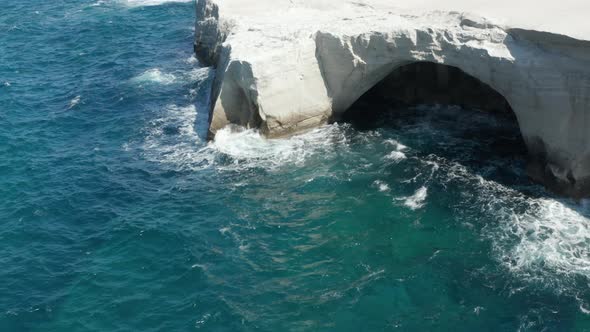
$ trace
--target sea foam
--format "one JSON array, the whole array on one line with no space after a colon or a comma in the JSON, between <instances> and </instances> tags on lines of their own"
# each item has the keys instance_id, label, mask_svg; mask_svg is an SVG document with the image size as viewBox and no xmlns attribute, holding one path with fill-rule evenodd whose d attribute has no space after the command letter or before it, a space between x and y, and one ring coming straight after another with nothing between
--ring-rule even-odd
<instances>
[{"instance_id":1,"label":"sea foam","mask_svg":"<svg viewBox=\"0 0 590 332\"><path fill-rule=\"evenodd\" d=\"M207 143L203 131L206 126L207 121L204 116L200 116L195 105L181 106L171 104L167 106L160 115L149 123L145 140L143 147L149 159L168 164L173 164L180 168L198 169L214 166L219 170L259 168L270 170L285 167L301 165L310 157L321 153L325 155L347 142L344 133L346 126L336 124L323 126L305 133L286 138L268 139L256 130L230 126L224 128L218 131L213 141Z\"/></svg>"},{"instance_id":2,"label":"sea foam","mask_svg":"<svg viewBox=\"0 0 590 332\"><path fill-rule=\"evenodd\" d=\"M528 206L523 212L512 211L504 212L506 217L495 234L497 238L496 245L500 252L502 260L509 269L518 274L525 274L530 277L543 279L555 277L546 273L568 276L582 275L590 279L590 220L579 207L571 203L567 204L558 200L546 198L527 200ZM513 246L506 246L510 242L514 242Z\"/></svg>"},{"instance_id":3,"label":"sea foam","mask_svg":"<svg viewBox=\"0 0 590 332\"><path fill-rule=\"evenodd\" d=\"M455 163L449 163L449 165L443 165L448 182L457 181L466 186L470 184L476 186L478 194L464 197L479 215L484 214L494 219L484 226L482 233L491 243L497 261L520 280L545 286L558 293L564 293L577 297L576 280L582 277L590 281L590 211L585 203L577 203L570 200L553 198L546 193L537 197L524 194L517 190L484 178ZM474 218L469 212L465 212L464 217L471 222ZM588 303L578 298L581 308L588 307Z\"/></svg>"},{"instance_id":4,"label":"sea foam","mask_svg":"<svg viewBox=\"0 0 590 332\"><path fill-rule=\"evenodd\" d=\"M138 83L153 83L166 85L171 84L176 82L176 76L172 74L162 72L159 68L154 68L148 70L137 76L132 79L133 82Z\"/></svg>"},{"instance_id":5,"label":"sea foam","mask_svg":"<svg viewBox=\"0 0 590 332\"><path fill-rule=\"evenodd\" d=\"M176 169L191 169L193 170L208 166L214 159L214 156L208 151L202 147L204 138L199 135L196 128L198 112L195 105L181 106L172 104L165 107L160 116L151 121L146 129L147 133L143 146L145 152L145 156L150 160L164 164L172 165Z\"/></svg>"},{"instance_id":6,"label":"sea foam","mask_svg":"<svg viewBox=\"0 0 590 332\"><path fill-rule=\"evenodd\" d=\"M379 180L377 180L373 182L373 186L377 187L380 192L386 192L390 191L390 188L388 184L383 181Z\"/></svg>"},{"instance_id":7,"label":"sea foam","mask_svg":"<svg viewBox=\"0 0 590 332\"><path fill-rule=\"evenodd\" d=\"M213 142L208 146L217 152L233 158L234 163L248 168L255 167L273 169L283 166L301 165L311 156L320 153L327 153L340 143L344 143L345 137L339 125L335 124L321 127L302 134L287 138L267 139L256 130L227 127L218 131Z\"/></svg>"},{"instance_id":8,"label":"sea foam","mask_svg":"<svg viewBox=\"0 0 590 332\"><path fill-rule=\"evenodd\" d=\"M164 4L169 3L186 3L194 1L195 0L121 0L119 1L129 6L155 6Z\"/></svg>"},{"instance_id":9,"label":"sea foam","mask_svg":"<svg viewBox=\"0 0 590 332\"><path fill-rule=\"evenodd\" d=\"M408 207L413 210L416 210L421 208L425 205L425 201L427 197L428 189L424 186L423 186L417 190L412 196L407 197L404 201L404 205Z\"/></svg>"},{"instance_id":10,"label":"sea foam","mask_svg":"<svg viewBox=\"0 0 590 332\"><path fill-rule=\"evenodd\" d=\"M79 95L77 95L71 100L70 101L68 109L72 109L73 108L79 104L81 100L81 96Z\"/></svg>"},{"instance_id":11,"label":"sea foam","mask_svg":"<svg viewBox=\"0 0 590 332\"><path fill-rule=\"evenodd\" d=\"M404 152L398 151L391 151L386 157L386 159L392 160L396 162L399 162L407 158L407 157Z\"/></svg>"}]
</instances>

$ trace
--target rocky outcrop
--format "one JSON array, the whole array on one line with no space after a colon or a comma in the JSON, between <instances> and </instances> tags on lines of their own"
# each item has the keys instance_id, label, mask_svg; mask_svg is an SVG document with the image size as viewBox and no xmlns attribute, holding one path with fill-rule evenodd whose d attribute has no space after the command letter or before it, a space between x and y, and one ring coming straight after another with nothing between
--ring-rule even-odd
<instances>
[{"instance_id":1,"label":"rocky outcrop","mask_svg":"<svg viewBox=\"0 0 590 332\"><path fill-rule=\"evenodd\" d=\"M340 117L357 99L399 67L416 62L428 62L456 67L490 87L504 97L516 116L531 158L530 175L571 196L587 196L590 192L590 42L578 36L586 25L580 22L575 38L565 36L562 26L542 25L548 31L533 31L524 11L521 25L513 16L508 25L500 25L474 14L395 7L389 0L255 0L198 0L195 50L202 63L216 65L217 73L213 87L210 122L210 134L229 124L257 128L270 137L286 135L320 125Z\"/></svg>"}]
</instances>

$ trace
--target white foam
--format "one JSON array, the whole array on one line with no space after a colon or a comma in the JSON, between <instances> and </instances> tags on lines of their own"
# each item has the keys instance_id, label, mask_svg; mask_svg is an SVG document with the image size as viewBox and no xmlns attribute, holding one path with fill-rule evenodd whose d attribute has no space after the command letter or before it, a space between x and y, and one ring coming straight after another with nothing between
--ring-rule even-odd
<instances>
[{"instance_id":1,"label":"white foam","mask_svg":"<svg viewBox=\"0 0 590 332\"><path fill-rule=\"evenodd\" d=\"M549 198L532 198L473 173L470 169L460 164L435 155L429 155L421 161L432 170L429 178L424 170L424 185L416 190L411 196L398 198L408 209L417 210L425 206L428 195L428 182L438 178L446 185L452 182L464 186L476 186L477 190L469 189L461 199L469 200L470 207L466 213L467 226L478 223L470 214L494 216L483 232L493 245L495 258L508 269L521 279L548 282L558 284L558 288L572 291L572 277L581 275L590 278L590 202L584 201L581 205ZM314 156L329 157L345 149L348 144L344 125L332 124L292 137L268 140L257 131L227 127L217 132L215 140L207 143L198 134L197 107L170 105L151 123L145 146L150 158L182 168L187 167L191 169L214 166L220 170L242 170L255 167L271 170L300 166ZM387 158L402 160L407 147L393 139L386 142L395 148ZM379 180L372 183L381 193L391 191L387 184ZM208 78L208 70L193 70L194 79ZM166 128L177 128L174 135L166 134ZM579 310L583 311L590 306L581 302ZM220 232L228 235L229 229L223 227ZM407 182L417 182L418 175Z\"/></svg>"},{"instance_id":2,"label":"white foam","mask_svg":"<svg viewBox=\"0 0 590 332\"><path fill-rule=\"evenodd\" d=\"M305 133L287 138L267 139L255 130L247 130L234 127L227 127L220 130L216 133L215 140L208 146L217 152L231 157L235 164L239 164L244 167L257 167L271 169L287 165L301 165L311 156L320 153L326 153L334 149L337 145L346 140L339 125L335 124L321 127Z\"/></svg>"},{"instance_id":3,"label":"white foam","mask_svg":"<svg viewBox=\"0 0 590 332\"><path fill-rule=\"evenodd\" d=\"M189 57L190 58L185 59L185 62L189 64L193 64L194 65L199 63L199 62L195 55L194 54Z\"/></svg>"},{"instance_id":4,"label":"white foam","mask_svg":"<svg viewBox=\"0 0 590 332\"><path fill-rule=\"evenodd\" d=\"M129 6L135 7L138 6L155 6L164 4L169 3L186 3L194 1L195 0L121 0L119 1Z\"/></svg>"},{"instance_id":5,"label":"white foam","mask_svg":"<svg viewBox=\"0 0 590 332\"><path fill-rule=\"evenodd\" d=\"M132 79L132 82L139 83L154 83L166 85L176 83L176 76L172 74L167 73L163 73L159 68L154 68L148 70L137 76Z\"/></svg>"},{"instance_id":6,"label":"white foam","mask_svg":"<svg viewBox=\"0 0 590 332\"><path fill-rule=\"evenodd\" d=\"M544 278L546 270L564 276L580 275L590 278L590 219L582 214L576 209L557 200L545 198L529 200L527 209L523 212L509 211L498 232L500 242L497 243L507 266L516 273L531 272L541 273L537 277ZM504 245L512 238L516 238L517 242L511 248Z\"/></svg>"},{"instance_id":7,"label":"white foam","mask_svg":"<svg viewBox=\"0 0 590 332\"><path fill-rule=\"evenodd\" d=\"M477 215L485 214L492 217L496 222L489 222L482 232L491 242L497 260L514 275L525 281L542 284L559 293L576 294L575 281L581 276L590 280L590 209L582 203L545 197L538 198L529 196L496 182L488 180L471 172L463 166L453 162L441 163L445 171L446 182L457 181L459 185L469 186L473 185L478 187L476 196L465 191L463 199L467 200L471 206L476 207ZM473 216L467 211L467 220L473 220ZM588 306L582 300L580 310Z\"/></svg>"},{"instance_id":8,"label":"white foam","mask_svg":"<svg viewBox=\"0 0 590 332\"><path fill-rule=\"evenodd\" d=\"M407 157L404 152L398 151L392 151L392 152L388 154L385 158L391 160L396 161L394 162L399 162L407 158Z\"/></svg>"},{"instance_id":9,"label":"white foam","mask_svg":"<svg viewBox=\"0 0 590 332\"><path fill-rule=\"evenodd\" d=\"M425 201L427 197L427 187L423 186L417 190L413 195L406 198L403 204L413 210L416 210L421 208L425 205Z\"/></svg>"},{"instance_id":10,"label":"white foam","mask_svg":"<svg viewBox=\"0 0 590 332\"><path fill-rule=\"evenodd\" d=\"M4 81L4 85L8 87L12 86L11 85L10 82L6 81L5 83Z\"/></svg>"},{"instance_id":11,"label":"white foam","mask_svg":"<svg viewBox=\"0 0 590 332\"><path fill-rule=\"evenodd\" d=\"M346 142L343 127L337 124L328 125L297 135L288 138L268 139L255 130L228 126L218 131L213 141L207 143L202 135L206 130L206 126L196 130L207 121L198 121L198 112L194 105L183 107L175 105L168 105L162 112L161 116L151 121L143 147L146 152L146 156L151 160L163 163L173 164L180 168L198 169L214 166L219 170L233 170L253 168L262 168L270 170L301 165L311 156L329 154Z\"/></svg>"},{"instance_id":12,"label":"white foam","mask_svg":"<svg viewBox=\"0 0 590 332\"><path fill-rule=\"evenodd\" d=\"M390 191L390 189L389 185L384 182L380 180L377 180L373 182L373 185L377 187L380 192L386 192Z\"/></svg>"},{"instance_id":13,"label":"white foam","mask_svg":"<svg viewBox=\"0 0 590 332\"><path fill-rule=\"evenodd\" d=\"M70 100L70 103L68 109L70 109L74 107L79 104L81 100L81 96L79 95Z\"/></svg>"},{"instance_id":14,"label":"white foam","mask_svg":"<svg viewBox=\"0 0 590 332\"><path fill-rule=\"evenodd\" d=\"M480 174L460 163L435 154L420 158L426 167L432 170L424 185L411 196L396 198L413 211L423 207L428 195L427 182L440 180L443 187L466 188L458 199L462 200L465 205L459 216L466 226L486 221L482 233L490 242L494 250L494 256L498 262L519 279L530 283L539 283L555 291L575 296L579 291L580 280L590 281L590 201L577 202L552 198L541 189L527 188L527 190L539 190L539 196L530 196L496 182L486 179L485 172ZM490 126L505 126L503 121L489 122L494 119L488 115L467 113L462 116L459 109L442 109L435 112L430 112L434 107L422 107L418 110L428 111L424 120L403 128L403 134L418 137L435 134L438 139L444 139L440 149L455 149L466 144L477 144L468 138L456 137L454 127L443 125L441 129L436 126L438 113L445 112L445 117L469 124ZM388 158L395 159L402 156L397 152L405 152L396 140L387 140L383 143L392 146L394 150ZM587 295L580 300L580 311L586 313L590 308ZM504 161L491 162L489 168L494 169L507 166ZM404 182L413 183L418 181L416 177Z\"/></svg>"},{"instance_id":15,"label":"white foam","mask_svg":"<svg viewBox=\"0 0 590 332\"><path fill-rule=\"evenodd\" d=\"M440 165L436 161L430 160L426 160L425 163L432 167L431 172L433 173L439 170L440 169Z\"/></svg>"},{"instance_id":16,"label":"white foam","mask_svg":"<svg viewBox=\"0 0 590 332\"><path fill-rule=\"evenodd\" d=\"M186 73L184 76L185 81L192 82L198 82L203 81L207 79L212 78L215 71L210 67L206 67L202 68L195 68Z\"/></svg>"},{"instance_id":17,"label":"white foam","mask_svg":"<svg viewBox=\"0 0 590 332\"><path fill-rule=\"evenodd\" d=\"M406 154L401 151L407 150L407 147L396 140L392 139L388 139L384 141L384 144L392 146L395 150L391 152L384 158L391 160L395 162L399 162L407 158Z\"/></svg>"},{"instance_id":18,"label":"white foam","mask_svg":"<svg viewBox=\"0 0 590 332\"><path fill-rule=\"evenodd\" d=\"M407 146L406 146L402 144L398 141L393 139L386 139L384 142L385 144L393 146L395 150L399 151L403 151L407 149Z\"/></svg>"},{"instance_id":19,"label":"white foam","mask_svg":"<svg viewBox=\"0 0 590 332\"><path fill-rule=\"evenodd\" d=\"M199 169L207 166L214 161L215 156L207 149L203 147L203 141L196 130L197 118L197 114L196 106L192 105L183 107L171 104L167 106L162 112L161 116L151 121L147 130L147 134L143 147L147 158L156 162L173 165L175 168L186 169Z\"/></svg>"},{"instance_id":20,"label":"white foam","mask_svg":"<svg viewBox=\"0 0 590 332\"><path fill-rule=\"evenodd\" d=\"M100 0L90 5L92 7L103 6L101 5L105 4L105 0Z\"/></svg>"},{"instance_id":21,"label":"white foam","mask_svg":"<svg viewBox=\"0 0 590 332\"><path fill-rule=\"evenodd\" d=\"M157 68L150 69L131 79L131 82L141 85L146 84L153 84L166 85L188 83L201 82L213 77L214 70L208 67L203 68L196 68L186 71L171 73L166 73Z\"/></svg>"}]
</instances>

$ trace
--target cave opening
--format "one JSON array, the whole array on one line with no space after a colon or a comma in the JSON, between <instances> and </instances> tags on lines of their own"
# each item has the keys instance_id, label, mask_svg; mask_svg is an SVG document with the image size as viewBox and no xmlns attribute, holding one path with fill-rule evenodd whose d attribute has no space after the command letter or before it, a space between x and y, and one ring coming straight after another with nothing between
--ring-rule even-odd
<instances>
[{"instance_id":1,"label":"cave opening","mask_svg":"<svg viewBox=\"0 0 590 332\"><path fill-rule=\"evenodd\" d=\"M399 67L366 92L341 116L340 120L349 123L356 129L361 131L391 128L400 132L408 132L404 127L415 125L417 121L426 121L436 121L431 127L433 131L441 129L462 136L457 140L449 140L445 142L430 141L429 153L444 150L448 159L461 159L456 151L463 148L447 149L445 147L460 141L463 145L472 143L478 147L471 150L469 160L463 160L481 171L499 159L516 160L520 170L526 169L527 149L521 134L517 118L509 103L500 93L478 79L455 67L428 62L416 62ZM515 173L511 173L503 182L510 183ZM430 136L428 131L421 131L420 135ZM444 147L437 150L437 143Z\"/></svg>"},{"instance_id":2,"label":"cave opening","mask_svg":"<svg viewBox=\"0 0 590 332\"><path fill-rule=\"evenodd\" d=\"M386 120L392 116L403 116L409 108L419 105L454 105L470 111L491 113L499 117L510 120L517 124L516 116L507 100L498 92L491 87L456 67L429 62L415 62L399 67L361 96L342 116L343 121L351 123L357 127L366 129L378 127Z\"/></svg>"}]
</instances>

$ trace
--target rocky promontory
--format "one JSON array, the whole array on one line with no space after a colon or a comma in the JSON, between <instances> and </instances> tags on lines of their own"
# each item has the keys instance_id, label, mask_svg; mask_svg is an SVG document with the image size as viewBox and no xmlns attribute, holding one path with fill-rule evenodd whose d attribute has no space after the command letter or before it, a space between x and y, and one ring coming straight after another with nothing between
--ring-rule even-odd
<instances>
[{"instance_id":1,"label":"rocky promontory","mask_svg":"<svg viewBox=\"0 0 590 332\"><path fill-rule=\"evenodd\" d=\"M475 98L483 109L499 104L514 114L529 152L529 175L556 190L570 196L581 197L590 195L590 26L584 14L590 12L590 5L571 0L550 4L539 3L531 0L490 2L458 0L438 3L433 0L421 0L410 4L384 0L197 0L197 13L195 50L201 63L216 67L210 111L210 137L229 123L257 129L269 137L284 136L341 119L360 97L385 80L398 80L392 87L404 86L397 71L413 64L426 63L437 66L427 74L440 86L449 87L456 83L449 74L458 71L491 91L490 98ZM424 100L424 93L416 89L400 97L408 102ZM424 80L425 71L411 74ZM463 102L454 95L449 102Z\"/></svg>"}]
</instances>

